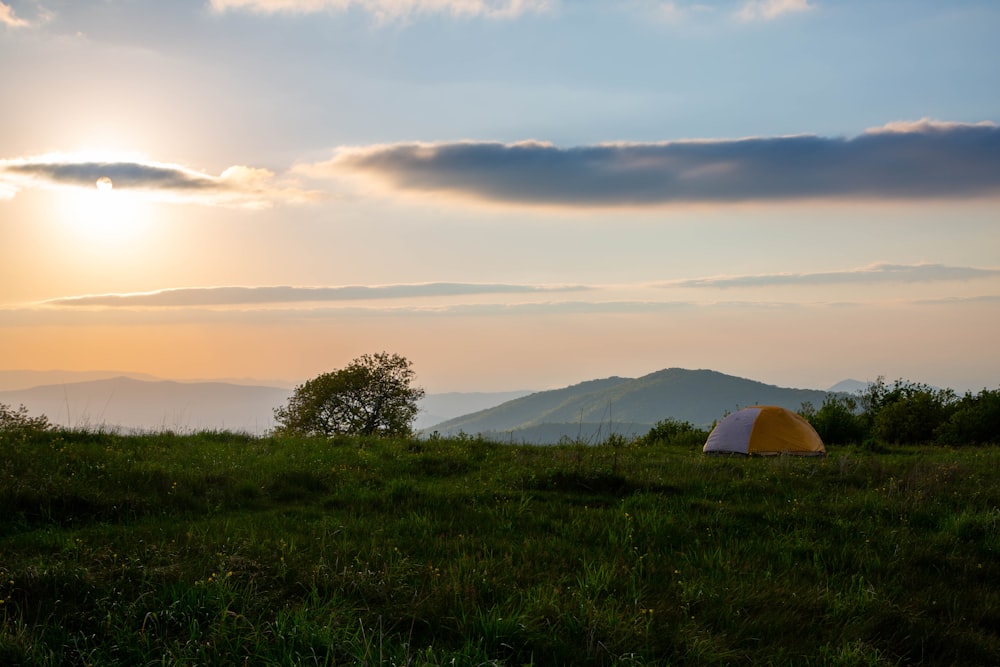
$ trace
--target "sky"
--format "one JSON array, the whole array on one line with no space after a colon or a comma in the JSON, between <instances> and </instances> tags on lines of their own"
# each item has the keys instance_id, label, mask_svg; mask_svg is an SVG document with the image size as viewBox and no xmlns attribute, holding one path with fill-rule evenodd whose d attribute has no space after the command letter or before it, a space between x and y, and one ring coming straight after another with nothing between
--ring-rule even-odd
<instances>
[{"instance_id":1,"label":"sky","mask_svg":"<svg viewBox=\"0 0 1000 667\"><path fill-rule=\"evenodd\" d=\"M120 370L177 379L249 378L294 384L343 366L362 354L385 351L407 356L427 392L547 389L608 376L636 377L668 367L706 368L782 386L826 388L844 379L902 379L965 391L1000 385L1000 45L1000 2L980 0L343 0L0 0L0 369Z\"/></svg>"}]
</instances>

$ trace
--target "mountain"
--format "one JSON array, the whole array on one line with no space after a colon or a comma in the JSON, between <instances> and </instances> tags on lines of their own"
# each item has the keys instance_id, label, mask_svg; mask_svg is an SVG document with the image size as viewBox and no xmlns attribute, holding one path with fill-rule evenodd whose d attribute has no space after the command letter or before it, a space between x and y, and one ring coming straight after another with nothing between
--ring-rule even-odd
<instances>
[{"instance_id":1,"label":"mountain","mask_svg":"<svg viewBox=\"0 0 1000 667\"><path fill-rule=\"evenodd\" d=\"M448 392L436 394L427 394L419 403L420 412L414 424L415 428L419 430L452 418L493 407L505 402L532 393L528 391L510 391L506 392Z\"/></svg>"},{"instance_id":2,"label":"mountain","mask_svg":"<svg viewBox=\"0 0 1000 667\"><path fill-rule=\"evenodd\" d=\"M565 388L531 394L494 407L440 423L428 429L446 435L478 433L516 442L556 442L562 438L594 442L611 434L629 435L645 433L655 423L668 417L707 427L730 411L756 404L777 405L797 410L804 401L819 406L829 392L818 390L784 388L708 370L691 370L670 368L635 379L615 377L585 382Z\"/></svg>"},{"instance_id":3,"label":"mountain","mask_svg":"<svg viewBox=\"0 0 1000 667\"><path fill-rule=\"evenodd\" d=\"M852 379L846 379L837 383L828 389L829 392L834 393L842 393L855 394L864 390L868 387L870 383Z\"/></svg>"},{"instance_id":4,"label":"mountain","mask_svg":"<svg viewBox=\"0 0 1000 667\"><path fill-rule=\"evenodd\" d=\"M511 442L553 443L565 438L587 442L601 442L609 435L643 435L657 421L669 417L706 427L730 411L756 403L780 405L797 410L805 400L819 406L828 392L782 388L707 370L671 369L664 370L635 379L615 377L593 380L560 389L538 392L449 393L429 394L422 399L416 427L424 432L436 431L444 435L480 433ZM286 387L237 384L241 381L181 382L121 376L84 381L53 383L0 391L0 403L26 406L32 415L45 414L55 424L77 427L156 431L232 430L261 435L274 427L273 408L285 404L292 390ZM8 386L37 380L79 377L77 373L2 371L0 381Z\"/></svg>"},{"instance_id":5,"label":"mountain","mask_svg":"<svg viewBox=\"0 0 1000 667\"><path fill-rule=\"evenodd\" d=\"M22 390L40 386L84 382L118 378L122 377L146 381L164 381L165 378L143 373L116 371L80 371L48 370L44 371L32 370L0 370L0 391ZM207 382L217 382L227 384L289 388L294 386L291 382L284 380L264 380L257 378L217 378L210 380L194 380L180 379L176 382L197 384Z\"/></svg>"},{"instance_id":6,"label":"mountain","mask_svg":"<svg viewBox=\"0 0 1000 667\"><path fill-rule=\"evenodd\" d=\"M0 403L26 406L32 415L45 414L52 423L71 427L190 431L207 430L227 430L261 434L274 426L272 409L287 402L290 390L276 387L241 385L219 382L198 382L148 381L127 377L117 377L90 381L53 384L0 392Z\"/></svg>"},{"instance_id":7,"label":"mountain","mask_svg":"<svg viewBox=\"0 0 1000 667\"><path fill-rule=\"evenodd\" d=\"M253 385L244 380L175 382L140 374L116 374L112 371L69 372L65 371L0 371L0 403L16 406L24 404L32 415L44 414L55 424L73 427L99 427L147 430L230 430L261 434L274 426L273 408L285 404L292 391L287 386ZM419 403L420 413L415 423L417 430L454 417L489 408L531 392L526 391L427 394Z\"/></svg>"},{"instance_id":8,"label":"mountain","mask_svg":"<svg viewBox=\"0 0 1000 667\"><path fill-rule=\"evenodd\" d=\"M124 372L120 371L74 371L52 370L41 371L33 370L0 370L0 392L27 389L39 386L110 379L118 377L128 377L134 379L154 381L163 379L148 374Z\"/></svg>"}]
</instances>

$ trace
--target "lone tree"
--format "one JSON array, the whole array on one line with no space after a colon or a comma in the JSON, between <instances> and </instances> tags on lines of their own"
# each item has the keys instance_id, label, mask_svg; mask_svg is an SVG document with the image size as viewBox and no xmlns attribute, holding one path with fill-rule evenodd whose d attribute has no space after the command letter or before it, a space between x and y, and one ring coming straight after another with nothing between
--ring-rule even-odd
<instances>
[{"instance_id":1,"label":"lone tree","mask_svg":"<svg viewBox=\"0 0 1000 667\"><path fill-rule=\"evenodd\" d=\"M424 396L424 389L411 386L415 374L408 360L400 355L383 352L376 354L366 354L354 360L343 369L320 375L296 387L286 406L275 408L274 415L279 427L275 430L281 434L333 436L338 435L354 435L403 436L412 434L411 425L418 412L417 402Z\"/></svg>"}]
</instances>

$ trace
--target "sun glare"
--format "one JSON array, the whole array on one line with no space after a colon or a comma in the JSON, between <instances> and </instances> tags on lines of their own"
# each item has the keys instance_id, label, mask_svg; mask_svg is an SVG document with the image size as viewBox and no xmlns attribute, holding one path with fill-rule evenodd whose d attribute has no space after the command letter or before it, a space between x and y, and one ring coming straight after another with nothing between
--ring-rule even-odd
<instances>
[{"instance_id":1,"label":"sun glare","mask_svg":"<svg viewBox=\"0 0 1000 667\"><path fill-rule=\"evenodd\" d=\"M58 194L59 219L83 242L116 245L136 240L147 225L151 213L149 204L136 194L114 188L110 177L100 177L93 188L77 188L64 190Z\"/></svg>"}]
</instances>

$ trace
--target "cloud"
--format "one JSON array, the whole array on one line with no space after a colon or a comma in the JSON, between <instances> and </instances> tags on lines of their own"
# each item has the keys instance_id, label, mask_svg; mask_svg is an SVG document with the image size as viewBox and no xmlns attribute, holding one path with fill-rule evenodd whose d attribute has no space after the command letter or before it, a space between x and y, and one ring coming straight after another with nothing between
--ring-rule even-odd
<instances>
[{"instance_id":1,"label":"cloud","mask_svg":"<svg viewBox=\"0 0 1000 667\"><path fill-rule=\"evenodd\" d=\"M650 206L677 203L771 202L817 199L857 200L962 198L1000 195L1000 128L992 123L969 124L922 121L910 125L893 124L850 138L829 138L810 135L648 143L612 143L563 149L537 140L514 143L471 141L444 143L406 143L339 148L328 162L298 167L311 176L351 176L371 181L398 193L442 194L503 204L572 206Z\"/></svg>"},{"instance_id":2,"label":"cloud","mask_svg":"<svg viewBox=\"0 0 1000 667\"><path fill-rule=\"evenodd\" d=\"M1000 295L976 295L978 296L960 297L945 297L933 299L925 299L914 302L919 305L950 305L973 304L1000 304Z\"/></svg>"},{"instance_id":3,"label":"cloud","mask_svg":"<svg viewBox=\"0 0 1000 667\"><path fill-rule=\"evenodd\" d=\"M61 187L94 188L98 179L110 179L115 189L136 191L148 194L154 199L227 206L266 207L277 201L301 202L316 198L316 193L302 190L293 182L283 182L270 170L241 166L230 167L216 177L180 165L150 161L141 158L99 157L59 154L32 157L0 160L0 198L11 198L21 189L36 187Z\"/></svg>"},{"instance_id":4,"label":"cloud","mask_svg":"<svg viewBox=\"0 0 1000 667\"><path fill-rule=\"evenodd\" d=\"M843 271L808 273L791 273L711 277L680 280L661 283L660 287L703 288L760 287L765 286L867 284L894 283L917 283L951 281L965 281L1000 276L1000 269L990 269L967 267L955 267L937 264L899 265L883 263L877 263L869 266Z\"/></svg>"},{"instance_id":5,"label":"cloud","mask_svg":"<svg viewBox=\"0 0 1000 667\"><path fill-rule=\"evenodd\" d=\"M623 301L592 298L582 301L543 301L538 299L558 294L606 294L610 291L637 296L649 289L678 288L735 288L746 287L852 285L899 283L963 282L1000 276L1000 269L948 266L941 264L902 265L880 263L849 270L811 273L789 273L707 277L646 283L605 285L597 284L544 285L446 282L306 287L296 286L220 286L165 289L147 292L95 294L55 298L35 305L40 308L73 309L77 308L126 309L195 309L225 307L274 310L290 305L298 312L413 312L434 313L525 312L535 309L546 312L601 312L640 311L693 306L772 307L835 305L831 302L764 301L663 301L658 298L634 298ZM512 295L532 298L526 301L455 302L455 298L485 296L490 295ZM371 301L415 301L425 302L408 305L363 306L346 308L337 304ZM322 304L336 304L331 311Z\"/></svg>"},{"instance_id":6,"label":"cloud","mask_svg":"<svg viewBox=\"0 0 1000 667\"><path fill-rule=\"evenodd\" d=\"M27 27L31 24L29 22L16 16L12 8L8 5L6 3L0 2L0 24L15 28Z\"/></svg>"},{"instance_id":7,"label":"cloud","mask_svg":"<svg viewBox=\"0 0 1000 667\"><path fill-rule=\"evenodd\" d=\"M790 13L795 13L815 9L807 0L747 0L736 13L737 18L743 21L769 21Z\"/></svg>"},{"instance_id":8,"label":"cloud","mask_svg":"<svg viewBox=\"0 0 1000 667\"><path fill-rule=\"evenodd\" d=\"M529 12L542 12L550 8L558 0L210 0L211 7L216 11L245 10L260 13L313 13L325 11L344 11L355 8L372 13L378 20L392 20L404 18L416 14L447 14L458 17L481 17L493 19L505 19L514 18Z\"/></svg>"},{"instance_id":9,"label":"cloud","mask_svg":"<svg viewBox=\"0 0 1000 667\"><path fill-rule=\"evenodd\" d=\"M30 326L51 326L68 327L125 325L230 324L260 324L318 322L342 323L375 318L398 321L402 318L551 317L671 315L684 312L703 313L816 313L858 309L881 313L887 308L898 309L992 305L1000 302L1000 294L985 294L976 296L929 299L912 299L800 302L790 301L728 300L701 301L687 300L560 300L489 303L451 303L364 305L316 305L305 307L251 305L236 309L209 308L195 305L170 308L150 308L134 304L118 308L76 308L53 307L50 303L32 306L0 306L0 329Z\"/></svg>"},{"instance_id":10,"label":"cloud","mask_svg":"<svg viewBox=\"0 0 1000 667\"><path fill-rule=\"evenodd\" d=\"M27 10L29 14L34 15L29 19L24 18L23 14L18 15L8 3L0 1L0 25L6 26L12 28L34 28L46 24L54 18L54 14L52 12L38 4L38 0L35 0L32 7L21 7L22 11Z\"/></svg>"},{"instance_id":11,"label":"cloud","mask_svg":"<svg viewBox=\"0 0 1000 667\"><path fill-rule=\"evenodd\" d=\"M544 286L467 283L422 283L375 286L297 287L288 286L175 288L143 293L91 295L61 298L48 301L47 305L68 306L140 307L192 307L238 305L258 305L303 302L319 302L440 297L498 294L515 294L583 291L591 289L583 286Z\"/></svg>"},{"instance_id":12,"label":"cloud","mask_svg":"<svg viewBox=\"0 0 1000 667\"><path fill-rule=\"evenodd\" d=\"M167 308L150 308L132 304L128 307L112 308L74 308L52 307L51 302L33 306L0 306L0 329L23 326L52 326L165 325L187 323L217 324L222 323L281 323L319 321L342 322L373 319L472 317L522 317L666 314L688 311L728 309L800 310L804 305L795 303L751 302L721 302L701 303L683 300L548 300L489 303L464 302L460 303L333 305L316 305L305 307L252 305L242 308L213 308L198 306Z\"/></svg>"}]
</instances>

